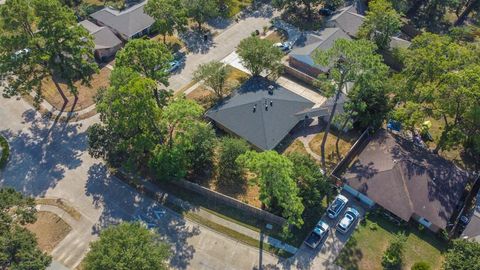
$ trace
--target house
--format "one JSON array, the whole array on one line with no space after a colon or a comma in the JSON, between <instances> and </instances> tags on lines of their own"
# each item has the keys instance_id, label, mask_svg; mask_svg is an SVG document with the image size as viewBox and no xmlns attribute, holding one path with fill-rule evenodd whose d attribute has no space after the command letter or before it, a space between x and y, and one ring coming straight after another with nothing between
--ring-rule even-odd
<instances>
[{"instance_id":1,"label":"house","mask_svg":"<svg viewBox=\"0 0 480 270\"><path fill-rule=\"evenodd\" d=\"M140 37L149 33L152 25L154 24L155 20L144 12L144 6L148 1L143 2L121 11L108 7L102 9L90 15L90 16L97 24L109 27L111 30L125 41L127 41L131 39Z\"/></svg>"},{"instance_id":2,"label":"house","mask_svg":"<svg viewBox=\"0 0 480 270\"><path fill-rule=\"evenodd\" d=\"M95 56L98 60L103 61L115 55L116 52L121 48L123 44L121 40L107 27L101 27L87 20L85 20L78 23L83 27L93 36L95 47L94 52Z\"/></svg>"},{"instance_id":3,"label":"house","mask_svg":"<svg viewBox=\"0 0 480 270\"><path fill-rule=\"evenodd\" d=\"M314 63L314 57L317 50L329 50L337 39L351 39L341 28L327 28L317 34L313 33L298 39L288 58L289 66L294 68L313 78L317 78L319 74L328 72L329 67L323 67Z\"/></svg>"},{"instance_id":4,"label":"house","mask_svg":"<svg viewBox=\"0 0 480 270\"><path fill-rule=\"evenodd\" d=\"M257 150L270 150L275 148L282 140L305 116L296 114L313 107L314 103L296 94L265 78L258 76L254 76L248 80L229 97L206 112L206 116L214 122L216 126L226 131L244 139L254 146Z\"/></svg>"},{"instance_id":5,"label":"house","mask_svg":"<svg viewBox=\"0 0 480 270\"><path fill-rule=\"evenodd\" d=\"M463 207L463 201L466 196L466 186L469 181L469 175L455 166L452 162L446 160L422 147L414 145L411 141L382 129L369 138L356 160L341 177L344 182L344 190L350 193L366 204L372 206L376 204L404 221L415 220L426 227L435 232L446 229L447 225L454 219L453 215Z\"/></svg>"},{"instance_id":6,"label":"house","mask_svg":"<svg viewBox=\"0 0 480 270\"><path fill-rule=\"evenodd\" d=\"M326 23L326 27L333 27L342 29L343 31L351 37L357 37L358 32L365 18L359 9L357 5L350 5L339 10L328 19Z\"/></svg>"}]
</instances>

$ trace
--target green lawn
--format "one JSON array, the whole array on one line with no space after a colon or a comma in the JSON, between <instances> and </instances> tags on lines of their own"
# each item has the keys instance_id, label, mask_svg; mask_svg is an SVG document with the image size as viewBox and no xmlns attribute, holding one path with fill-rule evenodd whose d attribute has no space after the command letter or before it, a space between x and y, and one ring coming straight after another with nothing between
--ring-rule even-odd
<instances>
[{"instance_id":1,"label":"green lawn","mask_svg":"<svg viewBox=\"0 0 480 270\"><path fill-rule=\"evenodd\" d=\"M346 270L355 269L366 269L371 270L378 269L382 269L381 260L383 253L386 249L396 233L403 231L407 238L402 269L408 270L416 262L423 261L429 264L432 269L440 269L444 259L443 254L446 248L446 243L427 231L421 231L411 226L400 227L391 222L382 216L370 214L366 221L360 224L355 232L349 240L339 256L335 262ZM377 224L376 229L372 229L373 222Z\"/></svg>"}]
</instances>

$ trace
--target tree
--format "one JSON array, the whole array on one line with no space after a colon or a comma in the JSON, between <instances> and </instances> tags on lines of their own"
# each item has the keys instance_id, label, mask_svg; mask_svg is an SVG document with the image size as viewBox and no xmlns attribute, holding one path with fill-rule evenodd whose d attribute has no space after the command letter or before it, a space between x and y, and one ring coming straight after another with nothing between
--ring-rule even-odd
<instances>
[{"instance_id":1,"label":"tree","mask_svg":"<svg viewBox=\"0 0 480 270\"><path fill-rule=\"evenodd\" d=\"M91 249L84 259L85 265L85 269L90 270L112 269L125 270L135 269L156 270L164 270L168 269L167 261L170 256L170 250L169 245L162 241L160 235L144 227L138 223L121 223L121 224L107 228L100 233L99 240L91 243Z\"/></svg>"},{"instance_id":2,"label":"tree","mask_svg":"<svg viewBox=\"0 0 480 270\"><path fill-rule=\"evenodd\" d=\"M150 150L160 141L162 136L160 124L161 109L157 106L152 94L152 89L156 88L156 82L150 79L134 75L132 70L120 68L116 68L113 72L114 79L117 72L125 74L132 79L119 87L112 86L100 92L96 104L97 111L99 112L102 123L93 125L88 129L89 139L89 153L96 158L102 157L114 165L119 165L119 161L124 161L129 165L138 165L149 159Z\"/></svg>"},{"instance_id":3,"label":"tree","mask_svg":"<svg viewBox=\"0 0 480 270\"><path fill-rule=\"evenodd\" d=\"M79 80L82 84L88 85L94 73L98 72L98 68L94 60L93 54L94 44L92 38L84 28L77 25L76 17L72 11L57 0L11 0L0 7L0 23L3 27L0 33L0 73L6 74L7 84L3 94L8 96L21 95L34 91L36 103L42 101L42 82L48 77L52 77L60 94L66 103L68 102L57 81L62 79L68 87L69 91L77 97L77 88L74 83Z\"/></svg>"},{"instance_id":4,"label":"tree","mask_svg":"<svg viewBox=\"0 0 480 270\"><path fill-rule=\"evenodd\" d=\"M243 173L241 168L237 165L236 160L239 156L247 152L250 148L247 142L241 139L229 137L223 137L219 143L219 154L218 169L219 175L218 177L221 182L236 182L236 180L242 179Z\"/></svg>"},{"instance_id":5,"label":"tree","mask_svg":"<svg viewBox=\"0 0 480 270\"><path fill-rule=\"evenodd\" d=\"M198 25L198 29L201 30L202 28L202 24L206 22L210 19L214 18L219 15L218 5L216 0L183 0L183 6L187 9L187 13L189 17L193 19Z\"/></svg>"},{"instance_id":6,"label":"tree","mask_svg":"<svg viewBox=\"0 0 480 270\"><path fill-rule=\"evenodd\" d=\"M374 43L366 40L357 40L351 41L339 38L329 50L325 51L317 51L314 57L315 63L325 66L330 66L331 68L328 75L319 75L319 81L320 85L328 95L333 96L334 101L328 121L325 130L321 145L321 160L323 169L326 170L325 157L325 144L330 131L332 122L336 112L337 103L341 93L345 94L347 84L359 81L364 81L369 78L374 78L378 74L385 74L386 67L383 62L382 57L375 53L376 47Z\"/></svg>"},{"instance_id":7,"label":"tree","mask_svg":"<svg viewBox=\"0 0 480 270\"><path fill-rule=\"evenodd\" d=\"M472 111L480 99L480 92L479 85L480 81L478 59L478 54L475 48L468 44L459 44L448 37L425 33L413 39L412 45L406 53L404 63L404 68L396 84L401 86L397 91L396 97L399 103L394 114L395 118L405 123L412 131L427 118L442 119L444 126L435 151L436 152L447 149L455 145L465 142L467 126L465 125L468 113Z\"/></svg>"},{"instance_id":8,"label":"tree","mask_svg":"<svg viewBox=\"0 0 480 270\"><path fill-rule=\"evenodd\" d=\"M288 159L293 163L293 173L292 177L296 182L299 189L299 195L302 199L305 210L303 214L304 220L311 220L318 217L318 213L323 211L321 203L324 197L329 195L331 190L327 177L323 174L318 165L310 156L295 152L293 152L287 155Z\"/></svg>"},{"instance_id":9,"label":"tree","mask_svg":"<svg viewBox=\"0 0 480 270\"><path fill-rule=\"evenodd\" d=\"M313 7L324 1L325 0L276 0L272 1L273 6L277 8L277 9L290 8L297 8L298 6L302 6L305 8L305 12L307 16L308 20L312 20L314 11Z\"/></svg>"},{"instance_id":10,"label":"tree","mask_svg":"<svg viewBox=\"0 0 480 270\"><path fill-rule=\"evenodd\" d=\"M401 18L388 0L375 0L369 2L369 9L366 14L365 19L359 31L359 37L368 39L376 43L379 49L389 49L391 37L399 32L402 25Z\"/></svg>"},{"instance_id":11,"label":"tree","mask_svg":"<svg viewBox=\"0 0 480 270\"><path fill-rule=\"evenodd\" d=\"M277 47L273 46L273 42L265 39L261 39L255 36L252 36L241 41L237 48L237 52L241 59L244 66L251 72L253 76L258 76L264 70L276 72L281 68L281 60L284 54Z\"/></svg>"},{"instance_id":12,"label":"tree","mask_svg":"<svg viewBox=\"0 0 480 270\"><path fill-rule=\"evenodd\" d=\"M467 0L465 1L460 1L464 3L463 4L458 6L457 10L460 11L462 6L464 7L463 11L462 12L458 17L454 24L456 26L458 26L464 24L465 20L467 19L471 12L476 11L478 11L480 8L480 0Z\"/></svg>"},{"instance_id":13,"label":"tree","mask_svg":"<svg viewBox=\"0 0 480 270\"><path fill-rule=\"evenodd\" d=\"M169 63L174 59L170 51L165 44L159 43L153 40L147 39L136 39L127 43L123 49L117 53L115 66L116 68L123 67L128 67L146 77L159 82L165 86L169 85L168 81L170 64ZM158 86L152 89L157 101L157 106L162 107L163 103L159 91Z\"/></svg>"},{"instance_id":14,"label":"tree","mask_svg":"<svg viewBox=\"0 0 480 270\"><path fill-rule=\"evenodd\" d=\"M303 220L301 216L304 210L301 198L299 196L299 190L295 182L292 178L293 174L293 163L286 157L281 155L274 151L267 151L259 153L255 151L249 151L237 157L237 163L255 174L260 187L260 199L265 206L271 209L280 209L283 217L287 218L287 223L299 227L303 224Z\"/></svg>"},{"instance_id":15,"label":"tree","mask_svg":"<svg viewBox=\"0 0 480 270\"><path fill-rule=\"evenodd\" d=\"M406 236L400 233L395 236L395 238L391 241L390 245L384 253L382 257L382 266L386 269L397 269L402 265L403 255L405 247Z\"/></svg>"},{"instance_id":16,"label":"tree","mask_svg":"<svg viewBox=\"0 0 480 270\"><path fill-rule=\"evenodd\" d=\"M332 10L335 10L341 7L345 4L345 0L322 0L321 2L324 6L324 7L328 8Z\"/></svg>"},{"instance_id":17,"label":"tree","mask_svg":"<svg viewBox=\"0 0 480 270\"><path fill-rule=\"evenodd\" d=\"M158 29L159 33L163 35L163 42L166 43L166 35L173 35L175 30L179 31L183 31L188 23L186 9L182 6L180 1L176 0L152 0L148 1L144 8L146 14L150 15L151 17L155 19L155 23L154 27Z\"/></svg>"},{"instance_id":18,"label":"tree","mask_svg":"<svg viewBox=\"0 0 480 270\"><path fill-rule=\"evenodd\" d=\"M480 269L480 244L473 241L469 241L461 239L453 240L453 245L447 252L445 256L445 260L443 266L443 270L469 270L473 269L477 270Z\"/></svg>"},{"instance_id":19,"label":"tree","mask_svg":"<svg viewBox=\"0 0 480 270\"><path fill-rule=\"evenodd\" d=\"M222 99L225 94L226 90L226 86L227 80L229 73L228 67L222 63L218 61L213 61L206 64L200 64L194 75L195 80L199 81L203 80L205 85L213 89L218 98L218 99Z\"/></svg>"},{"instance_id":20,"label":"tree","mask_svg":"<svg viewBox=\"0 0 480 270\"><path fill-rule=\"evenodd\" d=\"M213 167L214 150L217 142L214 130L210 124L198 121L179 136L179 143L184 150L187 160L189 169L195 176L204 175L207 171Z\"/></svg>"},{"instance_id":21,"label":"tree","mask_svg":"<svg viewBox=\"0 0 480 270\"><path fill-rule=\"evenodd\" d=\"M49 266L51 262L51 257L39 250L37 243L36 237L22 226L26 224L36 222L36 212L34 199L30 197L25 197L20 193L11 188L0 188L0 269L19 269L42 270Z\"/></svg>"}]
</instances>

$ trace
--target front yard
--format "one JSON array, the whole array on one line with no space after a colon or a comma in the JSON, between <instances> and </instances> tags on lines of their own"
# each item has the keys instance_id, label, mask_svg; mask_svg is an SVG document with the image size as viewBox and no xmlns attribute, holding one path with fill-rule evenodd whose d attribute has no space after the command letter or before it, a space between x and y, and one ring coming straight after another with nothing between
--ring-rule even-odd
<instances>
[{"instance_id":1,"label":"front yard","mask_svg":"<svg viewBox=\"0 0 480 270\"><path fill-rule=\"evenodd\" d=\"M404 232L407 237L402 268L406 270L411 268L414 263L422 261L428 263L432 270L441 268L444 258L443 254L447 244L431 233L427 231L420 231L416 228L407 225L404 227L396 225L379 214L370 213L365 220L367 222L361 222L352 236L336 260L336 264L347 270L363 269L367 270L382 269L381 263L382 255L389 245L390 240L394 238L395 234L399 232Z\"/></svg>"}]
</instances>

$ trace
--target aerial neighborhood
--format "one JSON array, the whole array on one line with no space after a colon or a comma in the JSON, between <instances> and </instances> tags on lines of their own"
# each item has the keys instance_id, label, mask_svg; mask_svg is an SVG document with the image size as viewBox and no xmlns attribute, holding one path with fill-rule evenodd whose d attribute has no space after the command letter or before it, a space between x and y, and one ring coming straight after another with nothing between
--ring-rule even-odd
<instances>
[{"instance_id":1,"label":"aerial neighborhood","mask_svg":"<svg viewBox=\"0 0 480 270\"><path fill-rule=\"evenodd\" d=\"M23 270L85 270L242 269L449 270L480 270L480 0L95 0L0 0L0 269Z\"/></svg>"}]
</instances>

